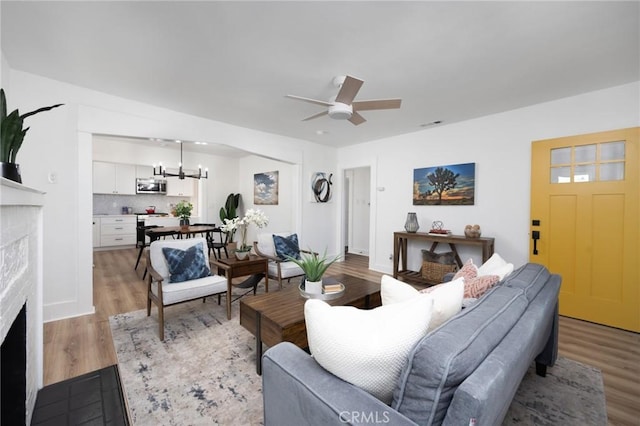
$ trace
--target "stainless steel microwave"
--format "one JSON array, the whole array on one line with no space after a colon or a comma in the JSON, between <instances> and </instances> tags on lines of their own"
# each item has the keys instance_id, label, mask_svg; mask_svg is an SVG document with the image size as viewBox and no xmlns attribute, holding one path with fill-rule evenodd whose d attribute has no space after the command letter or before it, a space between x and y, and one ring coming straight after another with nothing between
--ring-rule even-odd
<instances>
[{"instance_id":1,"label":"stainless steel microwave","mask_svg":"<svg viewBox=\"0 0 640 426\"><path fill-rule=\"evenodd\" d=\"M166 194L166 180L162 179L144 178L137 178L136 181L136 193L141 194Z\"/></svg>"}]
</instances>

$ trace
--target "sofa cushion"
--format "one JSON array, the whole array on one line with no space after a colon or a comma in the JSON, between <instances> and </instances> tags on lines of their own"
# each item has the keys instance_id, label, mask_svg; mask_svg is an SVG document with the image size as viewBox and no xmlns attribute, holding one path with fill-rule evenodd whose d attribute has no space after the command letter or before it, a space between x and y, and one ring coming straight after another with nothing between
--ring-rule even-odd
<instances>
[{"instance_id":1,"label":"sofa cushion","mask_svg":"<svg viewBox=\"0 0 640 426\"><path fill-rule=\"evenodd\" d=\"M468 259L461 269L454 275L453 279L464 278L464 298L479 298L490 288L497 283L501 278L497 275L479 275L479 270L473 263L473 259ZM497 268L502 268L505 266L501 265Z\"/></svg>"},{"instance_id":2,"label":"sofa cushion","mask_svg":"<svg viewBox=\"0 0 640 426\"><path fill-rule=\"evenodd\" d=\"M402 368L412 347L427 333L433 299L428 295L420 295L404 302L388 305L369 310L358 309L350 306L332 306L318 299L311 299L306 302L304 307L308 341L311 354L321 366L336 376L366 391L387 404L391 402L392 394Z\"/></svg>"},{"instance_id":3,"label":"sofa cushion","mask_svg":"<svg viewBox=\"0 0 640 426\"><path fill-rule=\"evenodd\" d=\"M494 253L489 259L478 268L477 274L478 276L491 275L498 275L500 280L504 279L507 276L513 271L514 265L505 261L498 253Z\"/></svg>"},{"instance_id":4,"label":"sofa cushion","mask_svg":"<svg viewBox=\"0 0 640 426\"><path fill-rule=\"evenodd\" d=\"M520 289L498 286L493 288L474 304L462 311L440 327L437 332L426 334L410 352L394 393L392 407L419 424L424 425L441 424L456 389L494 349L519 319L529 303Z\"/></svg>"},{"instance_id":5,"label":"sofa cushion","mask_svg":"<svg viewBox=\"0 0 640 426\"><path fill-rule=\"evenodd\" d=\"M220 293L226 292L227 288L227 278L217 275L210 275L202 278L163 286L163 305L169 305L175 303L207 296ZM152 282L152 291L157 297L157 282Z\"/></svg>"},{"instance_id":6,"label":"sofa cushion","mask_svg":"<svg viewBox=\"0 0 640 426\"><path fill-rule=\"evenodd\" d=\"M289 257L296 259L300 259L300 251L297 234L294 233L288 236L273 235L273 240L277 257L283 260L287 260Z\"/></svg>"},{"instance_id":7,"label":"sofa cushion","mask_svg":"<svg viewBox=\"0 0 640 426\"><path fill-rule=\"evenodd\" d=\"M551 274L547 268L540 264L528 263L513 271L503 282L502 285L508 287L521 289L529 302L534 299L546 283L550 278Z\"/></svg>"},{"instance_id":8,"label":"sofa cushion","mask_svg":"<svg viewBox=\"0 0 640 426\"><path fill-rule=\"evenodd\" d=\"M211 274L204 252L204 243L198 243L184 250L171 247L163 247L162 250L168 265L170 277L169 283L175 283L187 281L205 277Z\"/></svg>"},{"instance_id":9,"label":"sofa cushion","mask_svg":"<svg viewBox=\"0 0 640 426\"><path fill-rule=\"evenodd\" d=\"M419 291L412 286L404 282L395 279L389 276L383 275L381 282L381 298L383 306L403 302L409 299L417 297L424 292L430 295L434 299L431 319L429 323L428 332L438 327L461 310L462 302L463 298L464 284L462 279L435 286Z\"/></svg>"},{"instance_id":10,"label":"sofa cushion","mask_svg":"<svg viewBox=\"0 0 640 426\"><path fill-rule=\"evenodd\" d=\"M183 250L185 250L195 245L202 243L204 247L208 247L205 238L199 237L195 238L178 240L157 240L151 243L149 250L149 254L151 263L158 274L166 281L168 281L170 276L169 267L166 259L161 248L167 247L176 248ZM203 252L206 262L209 263L208 250L204 250Z\"/></svg>"},{"instance_id":11,"label":"sofa cushion","mask_svg":"<svg viewBox=\"0 0 640 426\"><path fill-rule=\"evenodd\" d=\"M291 235L291 232L284 232L280 233L261 233L256 235L258 250L265 255L272 257L277 257L273 240L273 235L276 235L286 237Z\"/></svg>"}]
</instances>

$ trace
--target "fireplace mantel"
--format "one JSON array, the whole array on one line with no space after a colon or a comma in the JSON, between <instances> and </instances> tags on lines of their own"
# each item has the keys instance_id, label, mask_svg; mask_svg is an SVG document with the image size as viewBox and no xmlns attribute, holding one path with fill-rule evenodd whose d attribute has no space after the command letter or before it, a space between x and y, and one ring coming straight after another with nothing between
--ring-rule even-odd
<instances>
[{"instance_id":1,"label":"fireplace mantel","mask_svg":"<svg viewBox=\"0 0 640 426\"><path fill-rule=\"evenodd\" d=\"M26 329L27 341L25 415L26 424L30 424L38 389L43 388L43 220L44 192L14 182L0 177L0 342L3 342L13 322L26 303Z\"/></svg>"}]
</instances>

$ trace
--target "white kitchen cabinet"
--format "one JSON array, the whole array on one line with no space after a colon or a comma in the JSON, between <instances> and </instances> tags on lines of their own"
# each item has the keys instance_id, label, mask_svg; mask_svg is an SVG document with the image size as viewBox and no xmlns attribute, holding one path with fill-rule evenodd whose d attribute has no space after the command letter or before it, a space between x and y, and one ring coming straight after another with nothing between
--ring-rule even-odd
<instances>
[{"instance_id":1,"label":"white kitchen cabinet","mask_svg":"<svg viewBox=\"0 0 640 426\"><path fill-rule=\"evenodd\" d=\"M100 247L105 247L127 245L136 245L136 216L132 215L123 216L117 215L100 217Z\"/></svg>"},{"instance_id":2,"label":"white kitchen cabinet","mask_svg":"<svg viewBox=\"0 0 640 426\"><path fill-rule=\"evenodd\" d=\"M98 217L93 217L93 234L92 232L93 247L100 247L101 244L100 239L101 228L100 227L101 219Z\"/></svg>"},{"instance_id":3,"label":"white kitchen cabinet","mask_svg":"<svg viewBox=\"0 0 640 426\"><path fill-rule=\"evenodd\" d=\"M136 175L136 166L133 165L93 161L93 193L104 194L135 195L136 191L135 181Z\"/></svg>"},{"instance_id":4,"label":"white kitchen cabinet","mask_svg":"<svg viewBox=\"0 0 640 426\"><path fill-rule=\"evenodd\" d=\"M136 178L140 178L145 179L152 178L154 177L153 170L153 166L136 165Z\"/></svg>"},{"instance_id":5,"label":"white kitchen cabinet","mask_svg":"<svg viewBox=\"0 0 640 426\"><path fill-rule=\"evenodd\" d=\"M192 197L195 193L194 189L195 179L191 178L185 178L183 181L176 177L167 177L167 196L173 196ZM191 172L184 172L187 173L193 173Z\"/></svg>"}]
</instances>

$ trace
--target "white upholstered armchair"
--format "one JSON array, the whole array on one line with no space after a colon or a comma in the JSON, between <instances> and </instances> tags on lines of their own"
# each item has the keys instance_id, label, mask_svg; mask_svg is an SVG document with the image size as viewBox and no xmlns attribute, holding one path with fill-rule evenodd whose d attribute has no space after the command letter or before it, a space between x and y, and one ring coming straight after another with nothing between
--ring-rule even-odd
<instances>
[{"instance_id":1,"label":"white upholstered armchair","mask_svg":"<svg viewBox=\"0 0 640 426\"><path fill-rule=\"evenodd\" d=\"M221 294L227 293L227 279L222 276L212 274L209 262L207 242L205 238L191 238L193 239L169 240L158 240L151 243L148 255L149 272L147 298L147 316L151 314L151 302L155 303L158 308L159 334L160 340L164 340L164 307L200 298L204 301L206 296L217 295L219 304Z\"/></svg>"},{"instance_id":2,"label":"white upholstered armchair","mask_svg":"<svg viewBox=\"0 0 640 426\"><path fill-rule=\"evenodd\" d=\"M262 233L257 235L257 241L254 242L254 250L257 255L268 258L269 260L268 268L269 278L278 280L279 289L282 289L282 283L283 279L290 280L291 278L303 276L305 272L295 263L286 259L285 254L292 255L296 250L300 253L311 253L305 250L300 250L296 233L284 232L282 233ZM274 235L281 238L282 245L277 250L274 241Z\"/></svg>"}]
</instances>

